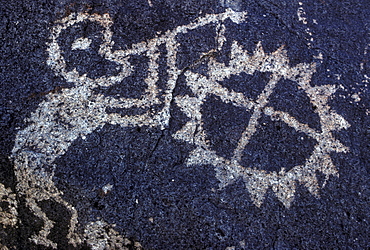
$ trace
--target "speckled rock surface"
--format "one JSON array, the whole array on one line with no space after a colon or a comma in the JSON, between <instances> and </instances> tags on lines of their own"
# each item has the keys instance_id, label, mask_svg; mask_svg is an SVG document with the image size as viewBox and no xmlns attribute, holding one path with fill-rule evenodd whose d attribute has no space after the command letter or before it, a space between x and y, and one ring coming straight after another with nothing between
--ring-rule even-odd
<instances>
[{"instance_id":1,"label":"speckled rock surface","mask_svg":"<svg viewBox=\"0 0 370 250\"><path fill-rule=\"evenodd\" d=\"M0 10L0 249L230 249L365 249L370 247L370 121L369 66L370 44L370 5L364 1L250 1L246 0L158 1L38 1L3 1Z\"/></svg>"}]
</instances>

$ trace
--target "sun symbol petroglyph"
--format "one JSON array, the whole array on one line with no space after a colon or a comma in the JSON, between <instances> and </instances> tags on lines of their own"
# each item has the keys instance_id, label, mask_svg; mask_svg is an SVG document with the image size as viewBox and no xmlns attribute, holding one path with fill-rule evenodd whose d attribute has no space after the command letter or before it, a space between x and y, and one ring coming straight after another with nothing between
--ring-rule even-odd
<instances>
[{"instance_id":1,"label":"sun symbol petroglyph","mask_svg":"<svg viewBox=\"0 0 370 250\"><path fill-rule=\"evenodd\" d=\"M311 87L310 81L316 67L315 63L309 64L304 63L291 67L286 52L283 47L270 54L265 53L260 42L256 47L252 56L235 41L232 45L229 65L217 62L214 58L209 59L207 76L189 71L185 73L187 84L195 95L195 97L187 95L176 97L175 102L190 119L173 137L193 144L197 147L191 152L187 161L187 165L214 165L221 188L233 183L241 177L255 205L261 206L267 190L270 186L278 198L286 207L290 207L293 200L297 184L304 184L314 196L319 196L319 185L316 176L316 171L324 173L326 180L332 175L339 175L330 157L330 152L348 152L347 148L332 135L332 131L349 128L348 122L328 106L328 99L336 91L336 87L332 85L326 85ZM279 171L269 172L252 167L244 167L241 163L243 151L256 131L259 119L264 114L274 121L282 121L295 130L303 133L317 141L313 151L304 164L295 166L288 171L283 168ZM250 112L251 116L243 131L230 160L220 156L212 149L205 130L202 106L209 95L214 95L220 98L222 102L243 108L246 112ZM268 105L270 96L281 79L287 79L296 83L300 89L304 90L313 105L317 107L316 112L319 116L322 130L319 132L300 122L288 113L277 110ZM256 72L267 72L271 73L270 79L256 100L249 99L242 93L229 90L221 84L226 78L243 73L252 74Z\"/></svg>"},{"instance_id":2,"label":"sun symbol petroglyph","mask_svg":"<svg viewBox=\"0 0 370 250\"><path fill-rule=\"evenodd\" d=\"M318 195L319 187L315 172L319 171L327 177L339 174L330 157L330 152L346 152L348 149L332 136L332 131L348 128L349 124L338 114L328 106L328 99L336 90L335 86L327 85L312 87L310 81L315 69L315 64L301 64L291 67L286 52L283 47L270 54L265 53L259 43L251 56L236 41L232 44L230 60L228 66L209 57L207 76L192 72L188 69L179 69L177 63L180 42L177 36L207 25L217 30L216 42L217 47L204 55L222 50L226 41L224 20L228 20L237 25L246 21L246 12L238 12L228 9L222 13L205 15L186 25L179 26L147 41L131 45L130 49L113 51L112 18L107 14L102 15L82 13L76 13L57 21L51 31L47 63L53 71L65 81L74 85L58 92L48 94L26 121L28 126L17 134L12 154L17 180L17 193L25 198L26 204L29 208L43 223L42 229L30 238L34 243L54 248L59 246L48 237L55 224L40 207L40 201L49 200L64 206L70 212L69 232L67 236L70 243L76 246L88 236L77 233L78 219L77 210L65 200L53 181L56 159L66 153L73 142L79 138L84 139L90 134L107 124L118 125L122 127L157 127L162 130L168 127L170 116L170 108L173 100L191 120L172 136L178 139L183 140L195 145L187 161L188 165L210 164L214 166L222 188L242 177L254 203L259 207L262 203L265 192L270 187L287 208L292 203L297 182L307 186L311 193ZM298 165L289 170L283 169L279 172L269 172L241 166L242 151L256 132L258 120L263 114L274 120L282 121L292 128L303 133L317 141L313 152L303 165ZM210 94L220 97L221 101L244 109L252 114L238 142L231 159L223 158L211 149L203 126L204 120L202 105ZM70 69L63 50L73 53L90 50L96 45L95 37L79 36L71 42L68 49L61 46L62 34L68 34L69 28L89 22L99 26L100 45L96 54L117 68L115 73L94 78L87 73L79 72L78 67ZM308 96L312 104L316 105L322 128L319 132L300 122L286 112L276 110L268 105L269 99L280 79L288 79L296 83ZM94 90L98 88L106 88L120 83L133 74L135 69L130 60L134 56L144 57L147 62L147 74L144 80L146 87L141 96L134 98L115 96L106 96ZM249 99L242 93L226 89L221 82L233 75L244 73L249 74L256 72L271 72L270 80L256 100ZM187 95L174 97L173 93L178 77L184 73L189 87L196 97ZM163 87L159 87L159 59L162 54L165 58L167 78ZM108 112L107 108L125 109L138 108L145 110L138 115L123 115L113 112ZM99 242L92 233L87 237L91 243Z\"/></svg>"}]
</instances>

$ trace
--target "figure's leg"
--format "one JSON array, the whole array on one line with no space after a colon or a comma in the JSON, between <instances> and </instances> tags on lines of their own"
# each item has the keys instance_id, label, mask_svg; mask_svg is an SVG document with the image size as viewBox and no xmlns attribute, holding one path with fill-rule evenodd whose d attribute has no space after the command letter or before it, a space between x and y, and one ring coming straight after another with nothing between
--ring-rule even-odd
<instances>
[{"instance_id":1,"label":"figure's leg","mask_svg":"<svg viewBox=\"0 0 370 250\"><path fill-rule=\"evenodd\" d=\"M29 120L31 123L28 127L17 134L12 155L14 161L17 180L17 193L25 197L27 205L35 215L43 221L43 229L36 235L32 236L32 240L46 246L55 248L57 245L47 238L54 224L40 206L40 202L47 200L51 200L60 204L68 210L71 216L68 237L75 243L79 241L79 237L74 232L77 221L77 213L75 209L62 198L61 194L53 183L54 160L65 153L73 142L79 137L84 137L105 124L107 117L104 107L94 99L90 91L77 88L71 89L64 89L61 93L48 95L48 100L41 103L36 111L32 113Z\"/></svg>"}]
</instances>

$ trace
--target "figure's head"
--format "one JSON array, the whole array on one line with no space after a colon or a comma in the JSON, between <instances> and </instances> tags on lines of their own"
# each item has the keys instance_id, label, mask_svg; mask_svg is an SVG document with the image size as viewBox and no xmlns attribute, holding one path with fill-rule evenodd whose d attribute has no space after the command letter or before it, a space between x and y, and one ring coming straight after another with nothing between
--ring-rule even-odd
<instances>
[{"instance_id":1,"label":"figure's head","mask_svg":"<svg viewBox=\"0 0 370 250\"><path fill-rule=\"evenodd\" d=\"M122 81L122 79L130 74L130 66L127 58L121 60L113 59L111 49L113 44L112 40L112 33L110 29L112 24L112 20L108 14L103 15L82 13L76 14L74 13L56 23L52 30L51 41L48 49L49 57L47 63L56 73L64 78L69 82L73 82L77 85L88 85L92 87L99 86L109 86Z\"/></svg>"}]
</instances>

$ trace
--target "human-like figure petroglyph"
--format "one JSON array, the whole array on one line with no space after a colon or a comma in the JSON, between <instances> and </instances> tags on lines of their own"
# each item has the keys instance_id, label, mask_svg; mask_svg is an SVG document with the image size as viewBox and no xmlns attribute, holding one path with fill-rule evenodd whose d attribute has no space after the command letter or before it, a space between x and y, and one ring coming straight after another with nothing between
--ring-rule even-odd
<instances>
[{"instance_id":1,"label":"human-like figure petroglyph","mask_svg":"<svg viewBox=\"0 0 370 250\"><path fill-rule=\"evenodd\" d=\"M206 15L187 25L180 26L148 41L132 45L130 49L112 51L113 44L111 28L112 20L108 14L103 15L82 13L73 14L56 22L52 30L48 49L49 57L47 62L56 74L75 86L63 89L58 93L50 93L26 122L30 125L17 134L12 154L18 183L17 192L25 197L28 206L44 223L43 229L31 238L35 243L56 248L57 244L47 238L54 223L39 206L40 201L51 199L65 206L71 213L70 227L68 236L71 244L78 244L84 236L76 233L75 228L78 223L78 215L75 208L62 199L62 195L53 182L54 161L65 153L76 139L82 138L107 124L116 124L123 127L144 126L166 128L170 117L169 110L172 99L191 120L172 136L177 139L186 141L196 146L190 155L187 164L209 164L214 165L221 189L239 178L243 179L253 201L257 206L261 205L267 188L271 187L283 204L288 208L294 197L295 188L298 183L306 185L311 193L318 195L318 185L315 172L321 171L327 178L338 173L330 158L329 152L346 152L348 149L332 136L332 131L348 128L349 124L328 106L327 100L335 91L335 86L325 85L313 87L309 83L315 70L316 64L301 64L291 67L286 52L283 47L270 54L264 52L262 46L258 44L252 56L235 41L231 49L230 61L228 66L209 57L207 76L189 71L185 72L187 84L196 97L186 95L173 98L173 92L178 77L183 71L176 66L179 43L176 36L209 24L215 24L217 31L217 46L214 50L221 51L226 40L223 21L228 19L237 24L245 21L246 13L229 10L223 13ZM242 152L255 132L259 117L263 114L285 123L289 126L315 139L318 143L304 165L296 166L289 171L271 172L243 167L240 162ZM94 22L103 28L101 33L102 39L98 52L101 57L116 64L119 72L115 75L92 78L74 69L69 72L58 40L62 31L84 22ZM252 115L241 136L231 159L226 159L218 155L211 149L203 127L202 105L209 94L217 96L224 102L243 108ZM317 132L285 112L274 109L268 105L269 97L280 79L288 79L297 83L305 92L317 109L322 128L322 132ZM144 83L148 86L140 98L120 98L105 96L94 91L95 87L107 87L119 83L132 74L133 68L129 60L134 54L148 58L148 73ZM270 80L256 101L249 99L241 93L229 90L222 86L222 81L231 76L243 73L252 74L257 71L271 73ZM168 79L163 90L158 87L158 62L160 45L165 46ZM105 108L115 108L128 109L135 107L144 108L145 112L140 115L123 115L107 112ZM79 37L72 43L70 51L88 50L93 41L86 37ZM151 106L162 104L160 109L155 111Z\"/></svg>"},{"instance_id":2,"label":"human-like figure petroglyph","mask_svg":"<svg viewBox=\"0 0 370 250\"><path fill-rule=\"evenodd\" d=\"M177 78L182 71L176 67L176 55L179 44L176 40L176 36L205 25L215 23L219 29L223 20L230 19L237 24L245 19L246 13L229 10L223 13L206 15L187 25L180 26L173 30L165 32L162 36L154 38L148 41L132 45L130 49L112 51L113 42L111 29L112 21L108 14L103 15L82 13L71 15L56 22L51 32L50 42L48 46L49 57L47 62L57 75L61 76L65 81L75 84L72 88L61 89L61 93L50 93L26 122L30 125L17 134L12 154L18 183L17 192L25 197L28 206L44 223L43 229L37 235L33 235L31 240L39 244L56 248L57 244L48 239L53 223L37 204L41 201L51 199L67 207L72 216L68 235L71 244L78 244L81 240L81 236L75 233L75 228L78 222L77 210L61 198L61 192L57 189L52 180L55 160L66 152L72 143L79 137L83 138L106 124L118 124L123 127L138 126L147 126L165 128L169 120L169 108ZM105 59L116 64L119 69L119 73L112 76L103 76L95 79L89 78L86 74L82 75L75 69L71 71L67 71L66 63L58 41L61 32L72 26L87 21L96 23L103 28L102 35L103 41L99 48L99 54ZM129 60L132 55L140 55L148 58L148 75L146 79L147 89L141 98L114 98L95 93L93 89L99 86L107 87L120 82L131 74L132 70ZM160 91L156 83L158 79L158 65L157 60L159 56L158 45L165 45L167 62L168 78L166 88ZM113 108L127 108L138 107L148 109L144 114L123 116L117 113L106 113L106 107ZM71 50L88 50L92 40L81 36L72 43ZM162 95L163 107L158 111L154 112L150 107L160 102L159 95ZM221 48L224 39L222 35L218 39Z\"/></svg>"}]
</instances>

